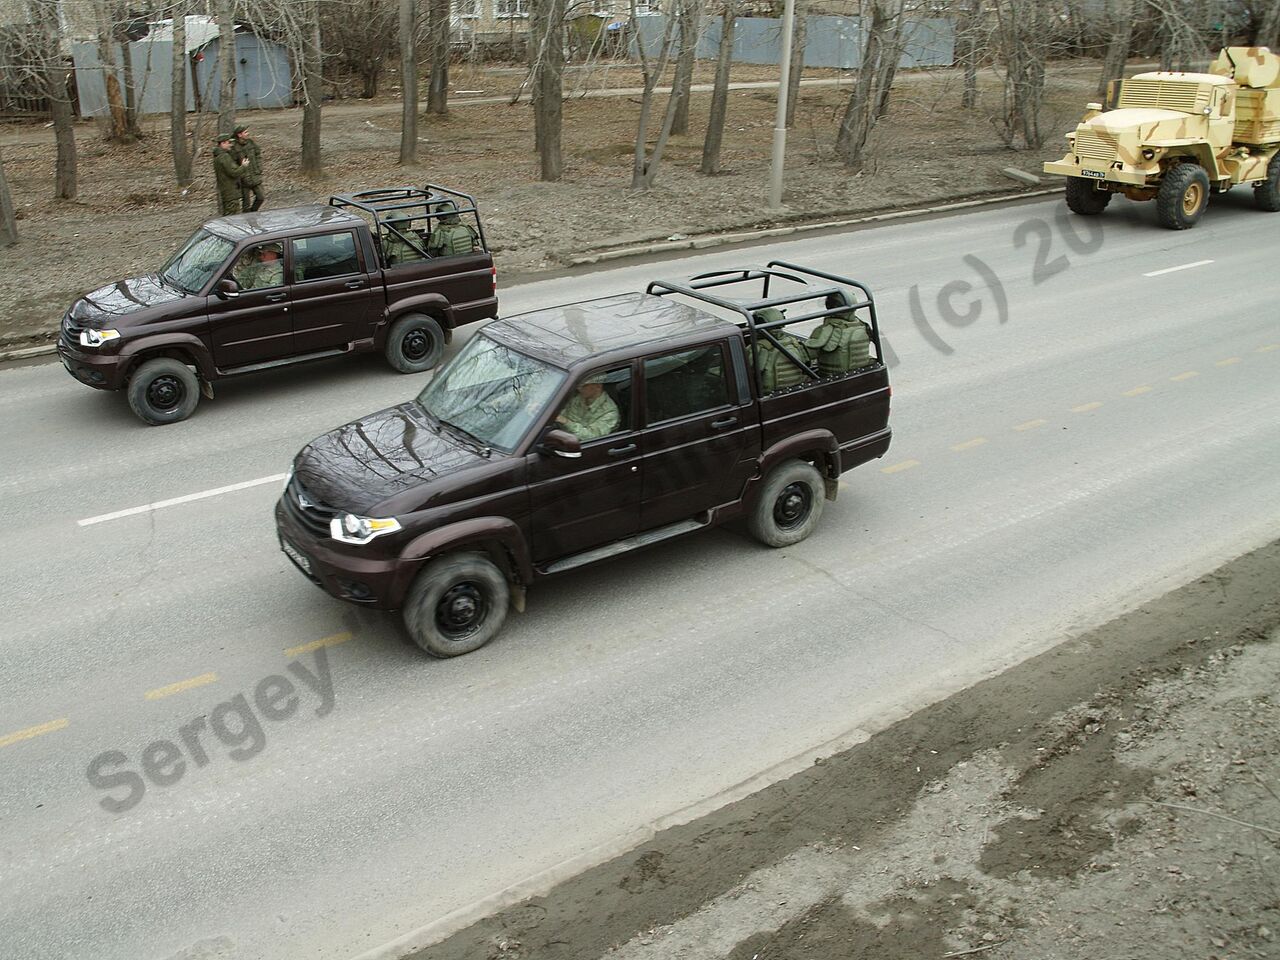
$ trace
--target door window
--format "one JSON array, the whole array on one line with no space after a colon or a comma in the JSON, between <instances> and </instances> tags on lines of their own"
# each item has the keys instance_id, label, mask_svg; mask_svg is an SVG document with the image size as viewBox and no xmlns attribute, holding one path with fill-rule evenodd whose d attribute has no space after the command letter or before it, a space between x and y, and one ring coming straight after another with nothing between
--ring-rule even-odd
<instances>
[{"instance_id":1,"label":"door window","mask_svg":"<svg viewBox=\"0 0 1280 960\"><path fill-rule=\"evenodd\" d=\"M276 241L255 245L245 250L236 260L230 272L230 278L234 280L243 292L280 287L284 285L283 242Z\"/></svg>"},{"instance_id":2,"label":"door window","mask_svg":"<svg viewBox=\"0 0 1280 960\"><path fill-rule=\"evenodd\" d=\"M631 366L623 366L610 370L593 373L580 380L573 393L558 412L553 426L570 431L584 443L626 431L631 428Z\"/></svg>"},{"instance_id":3,"label":"door window","mask_svg":"<svg viewBox=\"0 0 1280 960\"><path fill-rule=\"evenodd\" d=\"M729 405L730 399L727 371L722 345L717 344L646 360L644 365L646 385L646 421L649 425L683 418Z\"/></svg>"},{"instance_id":4,"label":"door window","mask_svg":"<svg viewBox=\"0 0 1280 960\"><path fill-rule=\"evenodd\" d=\"M350 232L343 232L292 239L293 255L293 282L303 282L312 280L346 276L360 273L360 267L356 249L354 234Z\"/></svg>"}]
</instances>

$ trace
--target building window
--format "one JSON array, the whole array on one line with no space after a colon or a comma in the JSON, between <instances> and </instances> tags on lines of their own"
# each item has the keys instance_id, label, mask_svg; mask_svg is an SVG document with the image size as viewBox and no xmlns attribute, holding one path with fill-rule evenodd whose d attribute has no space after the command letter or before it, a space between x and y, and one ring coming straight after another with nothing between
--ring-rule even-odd
<instances>
[{"instance_id":1,"label":"building window","mask_svg":"<svg viewBox=\"0 0 1280 960\"><path fill-rule=\"evenodd\" d=\"M454 0L454 13L456 17L466 19L475 19L480 17L481 13L480 4L480 0Z\"/></svg>"},{"instance_id":2,"label":"building window","mask_svg":"<svg viewBox=\"0 0 1280 960\"><path fill-rule=\"evenodd\" d=\"M523 18L528 17L528 10L529 0L495 0L495 17L499 19L506 18Z\"/></svg>"}]
</instances>

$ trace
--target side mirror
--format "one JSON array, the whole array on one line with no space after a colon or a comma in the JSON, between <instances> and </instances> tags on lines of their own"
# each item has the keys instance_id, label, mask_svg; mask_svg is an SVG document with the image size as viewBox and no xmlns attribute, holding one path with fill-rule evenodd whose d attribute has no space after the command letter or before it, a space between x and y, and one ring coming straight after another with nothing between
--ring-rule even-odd
<instances>
[{"instance_id":1,"label":"side mirror","mask_svg":"<svg viewBox=\"0 0 1280 960\"><path fill-rule=\"evenodd\" d=\"M543 435L540 447L541 451L560 457L571 458L581 458L581 443L578 437L567 430L556 428L552 428Z\"/></svg>"},{"instance_id":2,"label":"side mirror","mask_svg":"<svg viewBox=\"0 0 1280 960\"><path fill-rule=\"evenodd\" d=\"M235 280L227 278L219 281L216 286L215 291L220 298L227 299L239 296L240 292L240 288L238 284Z\"/></svg>"}]
</instances>

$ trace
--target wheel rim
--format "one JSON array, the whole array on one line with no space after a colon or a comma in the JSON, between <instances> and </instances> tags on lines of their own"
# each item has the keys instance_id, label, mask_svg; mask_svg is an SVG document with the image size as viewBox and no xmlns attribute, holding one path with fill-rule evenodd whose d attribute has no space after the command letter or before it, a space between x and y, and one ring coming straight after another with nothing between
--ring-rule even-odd
<instances>
[{"instance_id":1,"label":"wheel rim","mask_svg":"<svg viewBox=\"0 0 1280 960\"><path fill-rule=\"evenodd\" d=\"M402 350L407 359L414 362L422 360L429 354L431 347L431 337L426 331L420 328L416 328L406 333L402 340Z\"/></svg>"},{"instance_id":2,"label":"wheel rim","mask_svg":"<svg viewBox=\"0 0 1280 960\"><path fill-rule=\"evenodd\" d=\"M1190 183L1184 193L1183 200L1183 210L1186 215L1190 216L1198 212L1203 201L1204 195L1204 191L1202 185L1197 182Z\"/></svg>"},{"instance_id":3,"label":"wheel rim","mask_svg":"<svg viewBox=\"0 0 1280 960\"><path fill-rule=\"evenodd\" d=\"M813 499L812 491L808 485L802 482L793 482L783 489L778 496L773 507L773 518L780 529L793 529L804 523L811 511Z\"/></svg>"},{"instance_id":4,"label":"wheel rim","mask_svg":"<svg viewBox=\"0 0 1280 960\"><path fill-rule=\"evenodd\" d=\"M468 638L478 632L488 613L489 605L484 591L480 584L473 581L464 581L453 585L442 595L436 606L435 618L437 627L444 636L451 640L460 640Z\"/></svg>"},{"instance_id":5,"label":"wheel rim","mask_svg":"<svg viewBox=\"0 0 1280 960\"><path fill-rule=\"evenodd\" d=\"M176 408L185 399L186 389L180 379L171 375L165 375L154 379L147 387L146 395L149 405L157 410L166 411Z\"/></svg>"}]
</instances>

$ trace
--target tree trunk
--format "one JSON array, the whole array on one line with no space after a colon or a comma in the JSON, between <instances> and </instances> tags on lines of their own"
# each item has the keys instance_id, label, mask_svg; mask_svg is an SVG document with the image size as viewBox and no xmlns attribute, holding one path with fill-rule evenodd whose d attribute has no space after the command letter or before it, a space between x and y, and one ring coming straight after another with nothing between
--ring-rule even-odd
<instances>
[{"instance_id":1,"label":"tree trunk","mask_svg":"<svg viewBox=\"0 0 1280 960\"><path fill-rule=\"evenodd\" d=\"M633 157L633 174L631 188L644 189L652 185L651 162L647 153L647 132L652 110L654 91L666 68L673 45L677 17L669 14L667 20L657 63L650 61L638 34L637 39L643 82L643 87ZM631 24L636 24L639 20L635 0L630 0ZM673 112L670 108L675 99L674 88L668 103L667 117L673 119ZM664 123L665 132L669 134L669 124ZM652 172L656 173L656 163L652 163Z\"/></svg>"},{"instance_id":2,"label":"tree trunk","mask_svg":"<svg viewBox=\"0 0 1280 960\"><path fill-rule=\"evenodd\" d=\"M40 76L42 89L49 103L56 144L55 177L55 197L61 199L74 199L77 194L77 151L73 124L74 118L61 57L60 45L61 29L56 9L51 3L31 4L34 21L40 27L42 42Z\"/></svg>"},{"instance_id":3,"label":"tree trunk","mask_svg":"<svg viewBox=\"0 0 1280 960\"><path fill-rule=\"evenodd\" d=\"M565 9L565 0L534 0L534 6L538 11L534 21L534 32L530 39L534 62L533 90L535 125L535 141L539 159L540 178L544 181L553 182L561 179L563 172L562 141L563 66L564 62L563 40Z\"/></svg>"},{"instance_id":4,"label":"tree trunk","mask_svg":"<svg viewBox=\"0 0 1280 960\"><path fill-rule=\"evenodd\" d=\"M1280 4L1280 0L1270 0L1260 21L1259 28L1254 41L1256 45L1269 47L1273 52L1280 53Z\"/></svg>"},{"instance_id":5,"label":"tree trunk","mask_svg":"<svg viewBox=\"0 0 1280 960\"><path fill-rule=\"evenodd\" d=\"M236 56L233 11L233 0L217 0L217 16L219 27L219 75L220 79L219 96L218 134L231 134L236 122Z\"/></svg>"},{"instance_id":6,"label":"tree trunk","mask_svg":"<svg viewBox=\"0 0 1280 960\"><path fill-rule=\"evenodd\" d=\"M100 1L95 7L98 24L98 53L103 72L104 86L108 110L108 137L113 140L124 141L129 139L127 118L118 75L118 68L111 15Z\"/></svg>"},{"instance_id":7,"label":"tree trunk","mask_svg":"<svg viewBox=\"0 0 1280 960\"><path fill-rule=\"evenodd\" d=\"M975 108L977 97L977 71L979 52L979 33L982 10L982 0L965 0L958 30L957 49L962 69L962 89L961 108L968 110Z\"/></svg>"},{"instance_id":8,"label":"tree trunk","mask_svg":"<svg viewBox=\"0 0 1280 960\"><path fill-rule=\"evenodd\" d=\"M187 56L185 51L186 35L185 25L186 15L186 3L177 3L172 10L173 19L171 75L170 140L175 179L179 186L186 187L192 182L192 155L187 146L186 107Z\"/></svg>"},{"instance_id":9,"label":"tree trunk","mask_svg":"<svg viewBox=\"0 0 1280 960\"><path fill-rule=\"evenodd\" d=\"M1110 5L1112 14L1111 32L1104 57L1103 67L1096 94L1100 98L1105 96L1110 81L1123 78L1132 39L1134 13L1133 0L1112 0Z\"/></svg>"},{"instance_id":10,"label":"tree trunk","mask_svg":"<svg viewBox=\"0 0 1280 960\"><path fill-rule=\"evenodd\" d=\"M892 74L892 62L898 55L897 39L903 0L876 0L872 4L871 22L857 81L841 121L837 137L836 149L844 164L852 169L859 169L863 164L866 145L875 124L884 86Z\"/></svg>"},{"instance_id":11,"label":"tree trunk","mask_svg":"<svg viewBox=\"0 0 1280 960\"><path fill-rule=\"evenodd\" d=\"M713 91L700 171L709 175L719 173L721 148L727 112L727 105L737 9L735 0L725 0Z\"/></svg>"},{"instance_id":12,"label":"tree trunk","mask_svg":"<svg viewBox=\"0 0 1280 960\"><path fill-rule=\"evenodd\" d=\"M141 134L138 123L137 92L130 41L122 32L119 37L119 41L124 82L125 110L125 117L126 129L131 138L138 138Z\"/></svg>"},{"instance_id":13,"label":"tree trunk","mask_svg":"<svg viewBox=\"0 0 1280 960\"><path fill-rule=\"evenodd\" d=\"M682 135L688 133L692 78L696 61L696 48L701 15L701 0L683 0L678 6L680 45L673 85L673 96L677 98L670 133Z\"/></svg>"},{"instance_id":14,"label":"tree trunk","mask_svg":"<svg viewBox=\"0 0 1280 960\"><path fill-rule=\"evenodd\" d=\"M301 141L301 172L308 176L318 176L322 171L321 146L321 110L323 97L322 52L319 9L319 0L307 0L305 33L302 39L303 69L303 115Z\"/></svg>"},{"instance_id":15,"label":"tree trunk","mask_svg":"<svg viewBox=\"0 0 1280 960\"><path fill-rule=\"evenodd\" d=\"M418 103L418 71L416 47L416 0L399 0L399 20L402 98L402 131L399 158L400 165L416 164L418 144L417 127Z\"/></svg>"},{"instance_id":16,"label":"tree trunk","mask_svg":"<svg viewBox=\"0 0 1280 960\"><path fill-rule=\"evenodd\" d=\"M892 49L884 59L883 69L879 80L875 116L876 120L882 120L887 116L889 107L889 99L902 51L901 42L901 27L895 31L895 42Z\"/></svg>"},{"instance_id":17,"label":"tree trunk","mask_svg":"<svg viewBox=\"0 0 1280 960\"><path fill-rule=\"evenodd\" d=\"M17 243L18 239L14 206L4 171L4 167L2 151L0 151L0 246L9 246Z\"/></svg>"},{"instance_id":18,"label":"tree trunk","mask_svg":"<svg viewBox=\"0 0 1280 960\"><path fill-rule=\"evenodd\" d=\"M789 129L794 126L795 116L799 100L800 85L804 64L807 28L808 0L795 0L795 10L791 50L792 54L786 105L785 126Z\"/></svg>"},{"instance_id":19,"label":"tree trunk","mask_svg":"<svg viewBox=\"0 0 1280 960\"><path fill-rule=\"evenodd\" d=\"M448 86L451 24L450 19L450 0L429 0L429 28L431 48L431 67L428 96L428 111L434 114L443 115L448 112Z\"/></svg>"}]
</instances>

